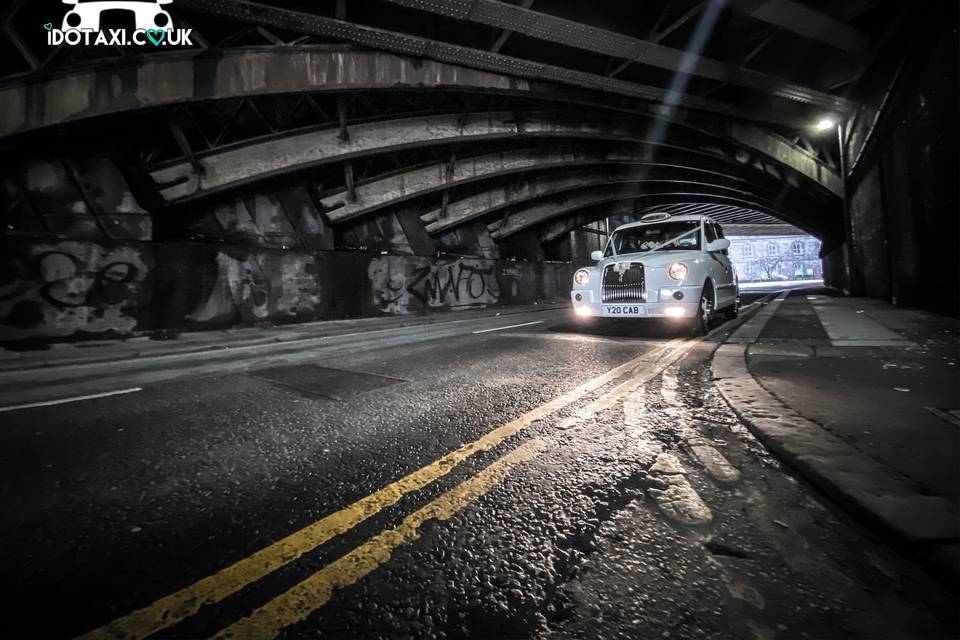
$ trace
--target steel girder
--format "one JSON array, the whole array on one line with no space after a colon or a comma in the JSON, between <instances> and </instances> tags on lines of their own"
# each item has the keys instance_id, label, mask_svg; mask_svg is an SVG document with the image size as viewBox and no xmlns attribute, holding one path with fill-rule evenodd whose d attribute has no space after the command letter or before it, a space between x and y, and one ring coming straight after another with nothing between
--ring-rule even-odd
<instances>
[{"instance_id":1,"label":"steel girder","mask_svg":"<svg viewBox=\"0 0 960 640\"><path fill-rule=\"evenodd\" d=\"M720 222L724 222L737 219L748 219L757 224L786 224L781 220L764 213L730 205L695 203L676 203L678 204L650 206L642 208L638 213L642 214L654 211L660 211L678 215L685 214L693 214L708 215Z\"/></svg>"},{"instance_id":2,"label":"steel girder","mask_svg":"<svg viewBox=\"0 0 960 640\"><path fill-rule=\"evenodd\" d=\"M215 58L193 52L152 57L137 64L124 64L47 78L40 82L13 85L0 89L0 138L56 124L141 109L173 105L186 102L310 91L349 91L442 88L474 92L492 92L543 98L604 109L598 95L567 89L559 92L557 85L539 83L431 61L421 61L384 53L346 51L312 47L288 47L227 52ZM670 126L693 126L719 137L730 137L813 179L837 195L841 192L839 176L807 151L749 125L698 116L679 110L672 113ZM657 110L649 105L635 105L632 111L642 117L657 117ZM614 108L626 111L625 105Z\"/></svg>"},{"instance_id":3,"label":"steel girder","mask_svg":"<svg viewBox=\"0 0 960 640\"><path fill-rule=\"evenodd\" d=\"M499 28L508 28L536 39L589 51L673 71L686 67L694 75L845 113L851 110L849 102L843 98L796 84L768 74L740 68L729 63L691 54L684 51L510 4L493 0L466 0L450 2L437 2L433 0L386 0L392 3L428 12Z\"/></svg>"},{"instance_id":4,"label":"steel girder","mask_svg":"<svg viewBox=\"0 0 960 640\"><path fill-rule=\"evenodd\" d=\"M637 172L636 169L612 167L578 172L540 175L505 185L493 186L479 193L451 202L447 206L429 210L420 216L429 233L437 233L459 225L471 220L488 216L503 209L531 201L544 199L561 193L602 188L614 191L619 187L629 185L644 189L698 189L705 188L734 197L752 199L770 210L777 210L777 204L756 194L721 179L714 177L709 182L692 178L685 178L676 171Z\"/></svg>"},{"instance_id":5,"label":"steel girder","mask_svg":"<svg viewBox=\"0 0 960 640\"><path fill-rule=\"evenodd\" d=\"M473 92L500 92L514 94L550 94L550 87L505 75L386 53L306 46L226 51L215 57L196 51L150 56L143 60L83 69L30 82L17 83L0 88L0 138L78 120L188 102L288 93L445 88Z\"/></svg>"},{"instance_id":6,"label":"steel girder","mask_svg":"<svg viewBox=\"0 0 960 640\"><path fill-rule=\"evenodd\" d=\"M194 162L184 161L150 172L162 198L169 202L183 201L229 189L256 180L365 155L401 150L407 148L471 141L519 138L578 138L685 148L690 153L735 165L752 167L750 155L708 135L687 132L681 125L675 125L664 142L646 128L637 126L637 120L608 118L593 123L551 113L530 113L497 112L487 114L440 115L371 122L351 126L349 138L343 140L338 129L326 129L293 134L201 156ZM799 187L798 175L787 172L780 177L789 184ZM763 171L774 171L773 167L765 167Z\"/></svg>"},{"instance_id":7,"label":"steel girder","mask_svg":"<svg viewBox=\"0 0 960 640\"><path fill-rule=\"evenodd\" d=\"M752 181L743 177L728 163L676 148L659 147L655 163L644 159L650 150L645 146L619 147L611 149L597 148L582 148L567 145L554 148L525 148L472 157L457 158L381 177L355 186L352 202L346 188L323 196L320 201L329 220L335 223L348 221L385 207L399 204L406 200L453 188L462 187L480 182L519 176L531 172L607 166L640 167L675 171L704 179L717 179L764 190L784 190L784 183L765 173L753 172ZM786 186L788 192L798 191L795 187Z\"/></svg>"},{"instance_id":8,"label":"steel girder","mask_svg":"<svg viewBox=\"0 0 960 640\"><path fill-rule=\"evenodd\" d=\"M665 110L657 105L556 83L532 80L430 60L424 60L383 52L345 50L341 47L311 45L248 48L220 51L216 58L200 51L155 54L136 59L99 64L96 69L84 68L27 78L0 87L0 107L5 116L0 122L0 138L79 120L189 102L301 92L331 92L408 89L413 90L446 89L468 92L524 96L622 113L669 116L672 121L691 121L692 115L684 109ZM703 121L702 126L722 127L722 123Z\"/></svg>"},{"instance_id":9,"label":"steel girder","mask_svg":"<svg viewBox=\"0 0 960 640\"><path fill-rule=\"evenodd\" d=\"M634 188L624 188L614 192L605 188L576 192L576 193L539 202L528 207L512 212L501 219L487 225L493 238L498 240L554 219L577 215L586 210L604 206L623 201L629 201L630 212L634 210L637 204L653 203L688 202L693 201L729 204L763 212L775 217L786 219L781 212L769 210L760 203L742 198L734 197L708 189L701 188L693 191L674 191L669 189L653 192L641 192ZM613 211L604 215L617 215ZM801 228L811 228L806 223ZM794 220L786 220L792 224Z\"/></svg>"},{"instance_id":10,"label":"steel girder","mask_svg":"<svg viewBox=\"0 0 960 640\"><path fill-rule=\"evenodd\" d=\"M837 196L843 196L843 178L812 154L796 146L777 136L766 133L755 127L734 122L730 122L728 130L729 137L744 147L757 151L801 173L824 187Z\"/></svg>"},{"instance_id":11,"label":"steel girder","mask_svg":"<svg viewBox=\"0 0 960 640\"><path fill-rule=\"evenodd\" d=\"M178 0L178 6L211 15L343 41L366 47L500 73L515 77L572 85L680 107L723 114L735 118L780 124L793 127L803 126L793 118L784 120L776 109L754 110L687 94L678 96L667 89L619 80L609 77L507 56L491 52L351 23L314 14L283 9L243 0ZM803 88L780 81L779 93L798 102L810 100L829 103L831 109L845 112L850 110L846 100L825 93L826 98L818 98ZM714 68L712 74L724 78L734 73L735 68L720 63L724 69ZM756 79L757 86L766 86ZM743 72L749 75L757 72Z\"/></svg>"},{"instance_id":12,"label":"steel girder","mask_svg":"<svg viewBox=\"0 0 960 640\"><path fill-rule=\"evenodd\" d=\"M746 13L755 19L768 23L815 41L824 43L851 54L858 56L865 54L869 44L869 38L866 34L835 18L811 7L791 0L733 0L732 5L735 9Z\"/></svg>"},{"instance_id":13,"label":"steel girder","mask_svg":"<svg viewBox=\"0 0 960 640\"><path fill-rule=\"evenodd\" d=\"M587 209L565 218L550 220L541 224L537 230L538 238L543 243L552 241L582 226L608 217L627 216L634 216L638 218L648 212L665 212L677 215L688 213L696 213L710 216L723 224L731 219L748 219L760 225L787 224L782 220L754 210L727 204L691 203L686 201L674 202L677 198L667 197L656 203L657 198L650 198L643 202L649 203L638 207L636 201L630 200L607 203ZM810 228L804 230L813 235L817 235L817 230Z\"/></svg>"}]
</instances>

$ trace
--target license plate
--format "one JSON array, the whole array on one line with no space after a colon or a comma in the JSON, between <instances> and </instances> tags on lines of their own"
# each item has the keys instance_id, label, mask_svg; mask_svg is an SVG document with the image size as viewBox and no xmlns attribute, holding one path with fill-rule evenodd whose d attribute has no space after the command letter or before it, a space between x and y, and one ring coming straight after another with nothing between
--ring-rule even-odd
<instances>
[{"instance_id":1,"label":"license plate","mask_svg":"<svg viewBox=\"0 0 960 640\"><path fill-rule=\"evenodd\" d=\"M638 316L645 315L645 305L603 305L604 315L609 316Z\"/></svg>"}]
</instances>

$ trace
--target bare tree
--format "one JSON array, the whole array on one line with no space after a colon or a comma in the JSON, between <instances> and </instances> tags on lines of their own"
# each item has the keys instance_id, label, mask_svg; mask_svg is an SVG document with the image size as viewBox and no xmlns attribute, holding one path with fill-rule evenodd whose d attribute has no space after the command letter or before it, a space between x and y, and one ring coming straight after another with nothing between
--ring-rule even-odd
<instances>
[{"instance_id":1,"label":"bare tree","mask_svg":"<svg viewBox=\"0 0 960 640\"><path fill-rule=\"evenodd\" d=\"M756 268L759 268L764 277L761 279L772 280L779 273L779 269L783 262L783 257L777 257L757 258L754 263Z\"/></svg>"}]
</instances>

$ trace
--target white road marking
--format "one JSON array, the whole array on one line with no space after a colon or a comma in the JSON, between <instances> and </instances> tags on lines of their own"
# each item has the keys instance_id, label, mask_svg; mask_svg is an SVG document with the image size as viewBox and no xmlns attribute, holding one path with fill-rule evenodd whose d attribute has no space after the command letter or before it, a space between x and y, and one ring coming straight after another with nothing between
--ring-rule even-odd
<instances>
[{"instance_id":1,"label":"white road marking","mask_svg":"<svg viewBox=\"0 0 960 640\"><path fill-rule=\"evenodd\" d=\"M706 440L694 432L690 431L684 434L687 447L693 456L708 472L713 478L720 482L727 483L737 482L740 478L740 472L715 448Z\"/></svg>"},{"instance_id":2,"label":"white road marking","mask_svg":"<svg viewBox=\"0 0 960 640\"><path fill-rule=\"evenodd\" d=\"M586 406L581 408L572 415L558 423L556 427L562 430L582 426L598 414L611 408L626 398L630 398L652 379L661 373L664 368L683 358L696 343L695 341L685 342L679 341L680 346L672 351L661 348L653 364L648 368L635 373L608 393L601 396ZM679 342L675 339L670 344Z\"/></svg>"},{"instance_id":3,"label":"white road marking","mask_svg":"<svg viewBox=\"0 0 960 640\"><path fill-rule=\"evenodd\" d=\"M645 395L646 387L641 387L623 400L623 409L625 422L626 426L633 428L638 428L642 426L644 416L646 409L646 400Z\"/></svg>"},{"instance_id":4,"label":"white road marking","mask_svg":"<svg viewBox=\"0 0 960 640\"><path fill-rule=\"evenodd\" d=\"M670 406L665 410L679 420L683 426L681 430L681 434L692 457L700 463L711 476L719 482L730 483L738 481L741 473L724 456L696 431L690 427L691 417L688 410L679 397L678 390L678 371L679 365L674 365L663 372L661 380L661 394L665 402Z\"/></svg>"},{"instance_id":5,"label":"white road marking","mask_svg":"<svg viewBox=\"0 0 960 640\"><path fill-rule=\"evenodd\" d=\"M706 556L707 563L715 568L731 596L748 603L755 608L761 610L765 609L765 600L758 590L750 585L732 578L728 573L722 563L712 556Z\"/></svg>"},{"instance_id":6,"label":"white road marking","mask_svg":"<svg viewBox=\"0 0 960 640\"><path fill-rule=\"evenodd\" d=\"M686 478L685 471L677 458L673 454L662 453L657 458L654 464L648 471L647 480L651 486L646 490L656 501L661 510L670 518L684 524L693 525L705 524L712 520L712 512Z\"/></svg>"},{"instance_id":7,"label":"white road marking","mask_svg":"<svg viewBox=\"0 0 960 640\"><path fill-rule=\"evenodd\" d=\"M667 368L661 376L661 395L667 406L667 412L671 414L682 414L683 405L678 396L678 366Z\"/></svg>"},{"instance_id":8,"label":"white road marking","mask_svg":"<svg viewBox=\"0 0 960 640\"><path fill-rule=\"evenodd\" d=\"M46 401L0 407L0 412L8 412L17 410L49 406L107 397L128 394L143 391L140 386L131 388L101 393L59 399Z\"/></svg>"},{"instance_id":9,"label":"white road marking","mask_svg":"<svg viewBox=\"0 0 960 640\"><path fill-rule=\"evenodd\" d=\"M494 328L475 331L471 332L474 334L478 334L515 328L534 325L543 323L545 321L534 321L531 322L507 326Z\"/></svg>"}]
</instances>

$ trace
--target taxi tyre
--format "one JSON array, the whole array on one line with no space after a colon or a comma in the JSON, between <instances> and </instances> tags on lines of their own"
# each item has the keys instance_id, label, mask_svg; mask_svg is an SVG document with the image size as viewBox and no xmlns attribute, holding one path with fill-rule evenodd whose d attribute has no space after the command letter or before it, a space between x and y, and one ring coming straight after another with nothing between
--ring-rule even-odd
<instances>
[{"instance_id":1,"label":"taxi tyre","mask_svg":"<svg viewBox=\"0 0 960 640\"><path fill-rule=\"evenodd\" d=\"M707 334L709 330L709 324L713 313L714 303L714 296L712 287L708 281L701 291L697 313L691 324L691 330L694 336L703 336Z\"/></svg>"},{"instance_id":2,"label":"taxi tyre","mask_svg":"<svg viewBox=\"0 0 960 640\"><path fill-rule=\"evenodd\" d=\"M737 318L739 314L740 302L740 296L738 291L733 304L731 306L724 310L725 318L728 320L732 320Z\"/></svg>"}]
</instances>

